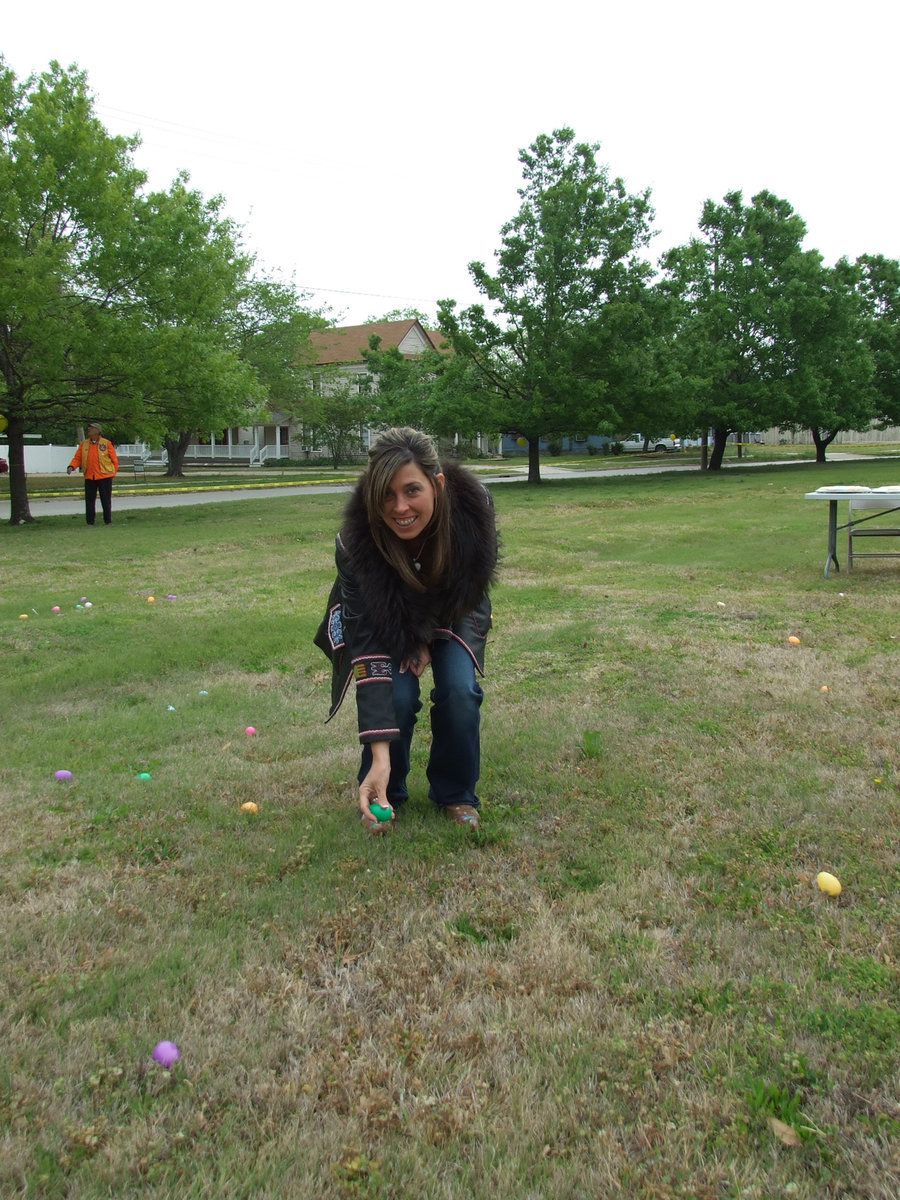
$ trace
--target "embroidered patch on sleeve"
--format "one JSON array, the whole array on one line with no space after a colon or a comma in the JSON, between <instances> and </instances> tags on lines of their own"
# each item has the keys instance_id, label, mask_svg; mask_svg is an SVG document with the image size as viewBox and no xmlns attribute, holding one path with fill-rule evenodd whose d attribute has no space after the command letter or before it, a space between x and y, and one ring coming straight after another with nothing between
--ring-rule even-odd
<instances>
[{"instance_id":1,"label":"embroidered patch on sleeve","mask_svg":"<svg viewBox=\"0 0 900 1200\"><path fill-rule=\"evenodd\" d=\"M344 636L342 622L342 614L341 605L338 604L330 611L328 619L328 634L330 643L333 651L344 646Z\"/></svg>"},{"instance_id":2,"label":"embroidered patch on sleeve","mask_svg":"<svg viewBox=\"0 0 900 1200\"><path fill-rule=\"evenodd\" d=\"M392 670L390 658L361 658L354 661L353 666L353 673L357 684L375 681L390 681L392 677Z\"/></svg>"}]
</instances>

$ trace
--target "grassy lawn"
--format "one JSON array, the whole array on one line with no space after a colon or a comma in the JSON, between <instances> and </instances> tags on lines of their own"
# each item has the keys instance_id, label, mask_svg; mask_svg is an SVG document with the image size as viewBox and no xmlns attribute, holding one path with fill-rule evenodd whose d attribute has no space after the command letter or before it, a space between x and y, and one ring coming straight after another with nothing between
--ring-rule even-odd
<instances>
[{"instance_id":1,"label":"grassy lawn","mask_svg":"<svg viewBox=\"0 0 900 1200\"><path fill-rule=\"evenodd\" d=\"M350 703L327 728L328 663L310 643L327 595L342 495L273 496L177 509L118 511L113 526L88 528L75 514L0 532L2 891L6 916L0 938L0 1196L55 1198L437 1197L457 1200L643 1197L895 1200L900 1191L900 858L899 560L871 560L823 580L828 505L802 499L820 484L900 481L900 462L880 461L564 481L494 487L504 549L485 687L481 828L474 836L438 820L424 796L425 721L415 752L412 799L389 837L366 840L354 819L355 721ZM160 1039L176 1041L182 1056L168 1072L150 1058ZM816 888L819 870L836 873L844 889L835 899Z\"/></svg>"}]
</instances>

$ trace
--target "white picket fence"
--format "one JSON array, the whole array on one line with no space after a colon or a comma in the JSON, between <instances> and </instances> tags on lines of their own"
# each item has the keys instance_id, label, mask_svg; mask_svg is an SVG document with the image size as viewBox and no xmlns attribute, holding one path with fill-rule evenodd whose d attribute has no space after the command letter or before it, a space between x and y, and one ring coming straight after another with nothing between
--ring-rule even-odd
<instances>
[{"instance_id":1,"label":"white picket fence","mask_svg":"<svg viewBox=\"0 0 900 1200\"><path fill-rule=\"evenodd\" d=\"M211 462L236 463L250 467L263 465L268 458L278 453L276 447L246 444L238 445L204 445L196 444L188 447L187 458L195 462L207 460ZM75 446L41 445L25 442L25 470L28 475L64 473L75 452ZM116 450L122 466L132 462L163 465L167 463L168 457L165 449L154 451L145 443L116 445ZM9 446L0 442L0 457L9 460Z\"/></svg>"}]
</instances>

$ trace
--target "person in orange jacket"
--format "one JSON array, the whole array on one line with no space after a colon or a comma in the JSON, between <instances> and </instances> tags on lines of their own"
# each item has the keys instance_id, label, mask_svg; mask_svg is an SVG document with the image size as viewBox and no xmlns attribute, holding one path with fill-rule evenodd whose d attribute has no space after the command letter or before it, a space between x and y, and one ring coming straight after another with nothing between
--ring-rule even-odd
<instances>
[{"instance_id":1,"label":"person in orange jacket","mask_svg":"<svg viewBox=\"0 0 900 1200\"><path fill-rule=\"evenodd\" d=\"M119 466L116 451L112 443L103 437L100 425L92 422L88 427L88 435L79 445L67 469L67 475L80 468L84 479L86 524L95 525L96 500L99 493L104 523L108 526L111 522L111 506L112 482Z\"/></svg>"}]
</instances>

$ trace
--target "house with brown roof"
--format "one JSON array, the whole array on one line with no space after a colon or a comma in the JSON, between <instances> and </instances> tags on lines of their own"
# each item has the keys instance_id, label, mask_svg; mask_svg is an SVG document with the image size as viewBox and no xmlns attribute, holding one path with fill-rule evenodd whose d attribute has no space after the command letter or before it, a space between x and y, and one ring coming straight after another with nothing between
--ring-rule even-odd
<instances>
[{"instance_id":1,"label":"house with brown roof","mask_svg":"<svg viewBox=\"0 0 900 1200\"><path fill-rule=\"evenodd\" d=\"M368 387L370 372L363 356L373 335L380 339L379 349L395 348L408 359L429 350L448 348L440 331L428 331L416 318L314 330L310 335L310 371L336 375L342 380L348 379L360 391ZM211 434L205 443L191 446L185 460L195 464L199 462L238 463L261 465L268 459L288 458L299 459L309 458L317 453L304 445L302 427L291 422L284 413L272 412L268 420L255 426L228 429L217 435ZM135 447L136 454L140 457L141 447Z\"/></svg>"},{"instance_id":2,"label":"house with brown roof","mask_svg":"<svg viewBox=\"0 0 900 1200\"><path fill-rule=\"evenodd\" d=\"M323 376L330 375L355 385L357 391L364 390L369 386L370 370L363 357L373 336L379 338L379 348L385 350L396 348L404 357L412 358L428 350L446 348L446 343L439 331L428 331L416 318L319 329L312 332L309 339L311 354L309 368L312 373L321 368ZM263 457L309 457L298 435L303 432L298 426L289 424L283 414L273 413L271 421L253 429L253 438L263 447Z\"/></svg>"},{"instance_id":3,"label":"house with brown roof","mask_svg":"<svg viewBox=\"0 0 900 1200\"><path fill-rule=\"evenodd\" d=\"M351 379L355 376L368 378L369 370L362 353L369 349L370 338L379 338L379 350L397 349L405 358L412 358L429 350L439 349L446 344L440 332L426 330L416 318L314 330L310 335L310 347L313 355L312 369L319 367L336 369L342 377Z\"/></svg>"},{"instance_id":4,"label":"house with brown roof","mask_svg":"<svg viewBox=\"0 0 900 1200\"><path fill-rule=\"evenodd\" d=\"M314 363L319 366L334 365L345 366L349 371L357 367L365 368L363 352L369 348L370 339L374 336L380 338L380 348L384 350L395 348L406 357L413 357L428 350L439 348L441 344L440 334L428 332L416 318L403 320L375 322L360 325L328 328L313 331L310 336L310 344L315 356Z\"/></svg>"}]
</instances>

